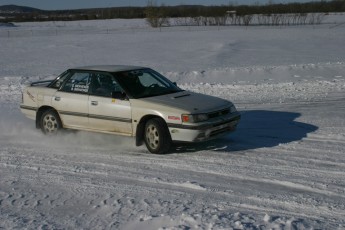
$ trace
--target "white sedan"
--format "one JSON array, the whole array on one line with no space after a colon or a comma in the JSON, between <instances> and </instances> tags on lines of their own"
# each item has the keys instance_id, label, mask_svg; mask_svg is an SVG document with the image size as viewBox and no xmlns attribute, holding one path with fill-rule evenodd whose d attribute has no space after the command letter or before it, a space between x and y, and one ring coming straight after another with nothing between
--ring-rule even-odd
<instances>
[{"instance_id":1,"label":"white sedan","mask_svg":"<svg viewBox=\"0 0 345 230\"><path fill-rule=\"evenodd\" d=\"M182 90L174 83L152 69L143 67L110 65L112 66L92 66L69 69L52 81L34 82L23 90L23 100L20 106L22 112L28 117L36 121L36 127L41 129L46 134L56 134L61 128L92 131L113 134L117 134L136 137L136 146L145 144L151 153L163 154L168 152L173 142L199 142L218 137L234 130L239 122L240 116L232 102L214 97Z\"/></svg>"}]
</instances>

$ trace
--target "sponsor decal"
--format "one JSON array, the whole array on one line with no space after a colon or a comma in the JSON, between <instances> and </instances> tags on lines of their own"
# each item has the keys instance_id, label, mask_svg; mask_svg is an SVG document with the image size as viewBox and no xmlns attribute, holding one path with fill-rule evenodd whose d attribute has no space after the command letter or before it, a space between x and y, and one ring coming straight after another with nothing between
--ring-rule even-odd
<instances>
[{"instance_id":1,"label":"sponsor decal","mask_svg":"<svg viewBox=\"0 0 345 230\"><path fill-rule=\"evenodd\" d=\"M72 88L71 90L75 92L82 92L87 93L89 89L89 86L88 85L84 85L74 84L73 83Z\"/></svg>"},{"instance_id":2,"label":"sponsor decal","mask_svg":"<svg viewBox=\"0 0 345 230\"><path fill-rule=\"evenodd\" d=\"M28 91L27 90L27 94L31 100L35 102L35 97Z\"/></svg>"},{"instance_id":3,"label":"sponsor decal","mask_svg":"<svg viewBox=\"0 0 345 230\"><path fill-rule=\"evenodd\" d=\"M168 119L171 120L181 120L181 118L177 116L168 116Z\"/></svg>"}]
</instances>

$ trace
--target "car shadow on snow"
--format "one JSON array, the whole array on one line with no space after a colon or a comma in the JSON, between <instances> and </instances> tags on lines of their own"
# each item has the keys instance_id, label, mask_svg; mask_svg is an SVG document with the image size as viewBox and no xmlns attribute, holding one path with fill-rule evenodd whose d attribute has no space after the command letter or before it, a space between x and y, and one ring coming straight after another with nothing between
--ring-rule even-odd
<instances>
[{"instance_id":1,"label":"car shadow on snow","mask_svg":"<svg viewBox=\"0 0 345 230\"><path fill-rule=\"evenodd\" d=\"M225 136L217 139L202 143L192 144L176 144L174 149L172 152L176 153L183 152L191 152L207 150L216 151L227 151L231 152L256 149L260 148L277 146L281 144L302 140L309 133L316 131L319 127L309 124L296 121L294 120L302 115L300 113L276 111L256 110L249 111L245 111L241 113L241 120L236 131Z\"/></svg>"}]
</instances>

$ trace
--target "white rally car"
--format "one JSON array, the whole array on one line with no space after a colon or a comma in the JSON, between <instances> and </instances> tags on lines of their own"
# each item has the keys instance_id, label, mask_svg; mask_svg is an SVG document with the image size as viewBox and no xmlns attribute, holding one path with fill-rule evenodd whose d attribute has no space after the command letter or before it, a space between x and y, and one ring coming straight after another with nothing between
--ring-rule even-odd
<instances>
[{"instance_id":1,"label":"white rally car","mask_svg":"<svg viewBox=\"0 0 345 230\"><path fill-rule=\"evenodd\" d=\"M231 101L183 90L157 72L149 68L130 66L92 66L69 69L52 81L34 82L23 90L23 99L20 107L22 112L28 117L36 121L36 127L41 129L46 134L55 134L62 128L92 131L136 137L136 146L145 143L150 152L160 154L168 152L172 142L198 142L208 140L235 130L241 116Z\"/></svg>"}]
</instances>

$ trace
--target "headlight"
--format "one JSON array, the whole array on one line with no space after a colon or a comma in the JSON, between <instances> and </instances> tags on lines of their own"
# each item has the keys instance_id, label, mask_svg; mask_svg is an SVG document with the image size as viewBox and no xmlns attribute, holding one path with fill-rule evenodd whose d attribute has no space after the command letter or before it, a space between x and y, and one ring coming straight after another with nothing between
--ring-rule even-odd
<instances>
[{"instance_id":1,"label":"headlight","mask_svg":"<svg viewBox=\"0 0 345 230\"><path fill-rule=\"evenodd\" d=\"M183 122L195 123L204 121L208 120L208 115L206 114L183 114L181 117Z\"/></svg>"}]
</instances>

